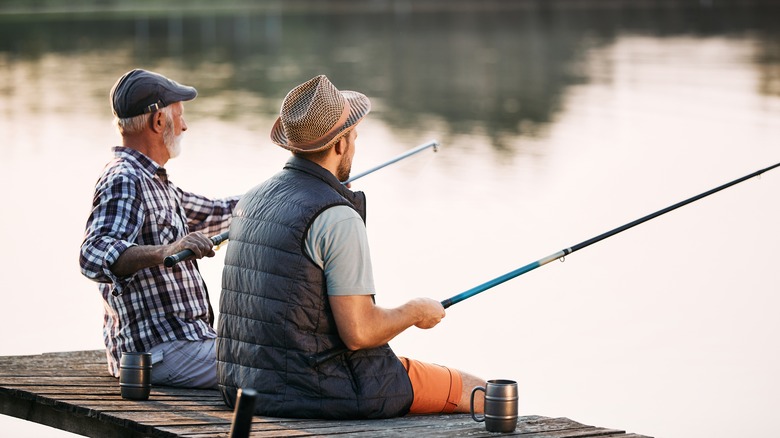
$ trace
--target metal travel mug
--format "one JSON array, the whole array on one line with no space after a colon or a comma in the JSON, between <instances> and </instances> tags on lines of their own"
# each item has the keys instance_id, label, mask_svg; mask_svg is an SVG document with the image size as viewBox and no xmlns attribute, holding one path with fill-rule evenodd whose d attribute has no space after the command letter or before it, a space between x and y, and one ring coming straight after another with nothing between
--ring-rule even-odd
<instances>
[{"instance_id":1,"label":"metal travel mug","mask_svg":"<svg viewBox=\"0 0 780 438\"><path fill-rule=\"evenodd\" d=\"M139 352L127 352L121 354L120 365L120 386L122 398L136 400L147 400L149 396L151 387L150 382L151 378L152 360L151 353Z\"/></svg>"},{"instance_id":2,"label":"metal travel mug","mask_svg":"<svg viewBox=\"0 0 780 438\"><path fill-rule=\"evenodd\" d=\"M472 417L475 421L480 422L485 421L487 432L500 432L505 433L512 432L516 429L518 416L518 395L517 382L510 380L500 380L488 380L485 387L476 387L472 390L470 400L470 408ZM474 408L474 398L477 391L482 391L485 393L484 416L479 418L475 415Z\"/></svg>"}]
</instances>

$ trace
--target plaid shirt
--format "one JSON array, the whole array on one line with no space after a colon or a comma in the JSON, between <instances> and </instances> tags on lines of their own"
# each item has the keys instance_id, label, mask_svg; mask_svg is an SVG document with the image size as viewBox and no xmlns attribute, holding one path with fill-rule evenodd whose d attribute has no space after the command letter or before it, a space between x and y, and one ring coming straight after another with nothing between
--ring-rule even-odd
<instances>
[{"instance_id":1,"label":"plaid shirt","mask_svg":"<svg viewBox=\"0 0 780 438\"><path fill-rule=\"evenodd\" d=\"M92 211L87 223L85 237L81 247L80 262L82 274L97 282L104 301L104 338L107 349L109 370L115 376L119 375L118 366L120 351L146 351L160 343L175 340L198 340L217 337L210 323L211 310L206 287L194 261L181 262L169 269L161 265L143 269L127 277L118 277L111 272L110 268L127 248L136 245L159 245L170 244L193 231L200 231L207 235L218 234L228 229L232 211L239 197L214 200L183 191L169 181L165 169L138 151L123 147L115 147L115 158L107 164L96 185Z\"/></svg>"}]
</instances>

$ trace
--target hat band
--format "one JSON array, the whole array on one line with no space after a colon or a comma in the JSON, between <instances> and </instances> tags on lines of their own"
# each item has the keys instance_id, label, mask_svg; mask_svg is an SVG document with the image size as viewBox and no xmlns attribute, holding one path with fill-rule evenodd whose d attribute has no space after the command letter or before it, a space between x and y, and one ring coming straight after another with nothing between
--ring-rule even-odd
<instances>
[{"instance_id":1,"label":"hat band","mask_svg":"<svg viewBox=\"0 0 780 438\"><path fill-rule=\"evenodd\" d=\"M349 118L351 110L351 106L349 101L345 100L344 108L339 119L330 130L320 137L311 141L303 142L294 142L290 140L288 143L289 147L297 149L306 149L328 143L339 133Z\"/></svg>"},{"instance_id":2,"label":"hat band","mask_svg":"<svg viewBox=\"0 0 780 438\"><path fill-rule=\"evenodd\" d=\"M156 101L158 102L149 105L145 108L143 112L144 114L154 112L159 110L165 106L165 105L162 104L162 101Z\"/></svg>"}]
</instances>

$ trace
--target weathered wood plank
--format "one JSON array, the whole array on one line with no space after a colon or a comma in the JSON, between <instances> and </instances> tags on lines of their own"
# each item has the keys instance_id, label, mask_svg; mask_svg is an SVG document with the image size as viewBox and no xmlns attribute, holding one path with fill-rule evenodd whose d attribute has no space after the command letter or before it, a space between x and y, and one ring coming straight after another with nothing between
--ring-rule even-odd
<instances>
[{"instance_id":1,"label":"weathered wood plank","mask_svg":"<svg viewBox=\"0 0 780 438\"><path fill-rule=\"evenodd\" d=\"M484 424L474 422L469 415L434 416L435 421L428 421L410 425L404 418L391 420L384 424L375 422L374 427L363 430L339 430L339 436L355 436L370 431L372 436L397 436L402 429L405 434L414 434L427 437L440 437L486 435ZM566 418L520 417L517 430L511 434L501 434L507 436L520 435L532 437L571 437L608 436L616 432L621 435L623 432L583 425Z\"/></svg>"},{"instance_id":2,"label":"weathered wood plank","mask_svg":"<svg viewBox=\"0 0 780 438\"><path fill-rule=\"evenodd\" d=\"M231 424L233 413L227 409L220 411L184 411L183 410L150 412L137 411L101 412L100 415L106 418L111 418L116 419L121 422L135 422L156 427L168 425L200 425L223 424Z\"/></svg>"},{"instance_id":3,"label":"weathered wood plank","mask_svg":"<svg viewBox=\"0 0 780 438\"><path fill-rule=\"evenodd\" d=\"M5 369L12 367L17 370L30 369L75 369L81 367L88 367L97 366L101 368L107 373L106 358L105 351L99 350L47 353L38 355L20 356L4 356L0 357L0 368Z\"/></svg>"},{"instance_id":4,"label":"weathered wood plank","mask_svg":"<svg viewBox=\"0 0 780 438\"><path fill-rule=\"evenodd\" d=\"M161 401L139 401L135 402L126 400L120 398L113 400L98 399L88 400L79 399L71 400L57 400L58 403L64 403L77 404L83 407L96 410L103 412L122 411L151 411L155 412L163 410L175 410L179 411L194 410L223 410L227 409L222 400L177 400L169 402Z\"/></svg>"},{"instance_id":5,"label":"weathered wood plank","mask_svg":"<svg viewBox=\"0 0 780 438\"><path fill-rule=\"evenodd\" d=\"M94 386L90 387L76 386L50 386L4 385L0 384L0 388L4 388L21 392L26 392L39 395L54 396L58 396L58 398L77 398L80 394L88 397L97 395L114 396L120 396L120 388L118 382L111 386ZM200 399L215 399L222 400L221 395L215 390L172 390L153 386L150 392L150 399L160 398L165 399L172 399L176 398L189 399L197 398Z\"/></svg>"},{"instance_id":6,"label":"weathered wood plank","mask_svg":"<svg viewBox=\"0 0 780 438\"><path fill-rule=\"evenodd\" d=\"M75 376L27 376L5 377L0 377L0 385L5 386L19 387L28 386L69 386L90 387L94 386L103 387L118 387L118 380L112 377L90 376Z\"/></svg>"},{"instance_id":7,"label":"weathered wood plank","mask_svg":"<svg viewBox=\"0 0 780 438\"><path fill-rule=\"evenodd\" d=\"M458 415L420 417L420 422L414 417L403 417L398 419L342 422L310 420L278 420L273 424L289 432L322 435L335 434L344 435L371 432L381 435L397 436L399 431L403 430L422 434L426 436L453 436L453 432L463 431L457 436L467 436L469 432L476 433L484 432L484 425L474 422L469 415ZM622 431L586 426L565 418L521 417L516 434L543 436L584 436L605 436L624 433ZM223 425L222 429L208 432L202 427L174 427L165 429L176 430L179 435L200 435L225 432L229 426ZM260 432L269 430L268 425L255 421L253 425L253 431Z\"/></svg>"},{"instance_id":8,"label":"weathered wood plank","mask_svg":"<svg viewBox=\"0 0 780 438\"><path fill-rule=\"evenodd\" d=\"M100 376L111 377L104 365L98 366L83 367L64 369L26 369L2 368L4 366L0 364L0 378L29 377L34 377L39 376L43 377L50 376L80 376L89 377Z\"/></svg>"}]
</instances>

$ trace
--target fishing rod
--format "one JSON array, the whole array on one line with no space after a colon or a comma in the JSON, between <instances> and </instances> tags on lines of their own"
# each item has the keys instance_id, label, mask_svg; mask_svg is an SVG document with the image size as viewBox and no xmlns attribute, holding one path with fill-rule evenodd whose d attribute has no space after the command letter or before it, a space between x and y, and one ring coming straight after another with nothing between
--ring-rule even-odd
<instances>
[{"instance_id":1,"label":"fishing rod","mask_svg":"<svg viewBox=\"0 0 780 438\"><path fill-rule=\"evenodd\" d=\"M737 179L648 215L570 247L528 264L452 297L441 301L442 307L447 308L462 301L507 281L574 252L629 229L633 227L703 198L771 170L780 166L780 162Z\"/></svg>"},{"instance_id":2,"label":"fishing rod","mask_svg":"<svg viewBox=\"0 0 780 438\"><path fill-rule=\"evenodd\" d=\"M437 152L439 144L437 140L432 140L413 149L401 154L390 160L386 162L375 167L358 174L346 180L343 184L348 184L355 180L371 173L384 167L406 158L410 156L432 147L434 152Z\"/></svg>"},{"instance_id":3,"label":"fishing rod","mask_svg":"<svg viewBox=\"0 0 780 438\"><path fill-rule=\"evenodd\" d=\"M437 152L439 144L437 140L433 140L416 147L395 157L388 161L356 175L341 183L345 185L351 182L410 156L432 147L434 152ZM194 254L194 252L188 249L186 249L175 254L165 257L164 262L164 266L171 267ZM229 231L210 237L215 246L229 239Z\"/></svg>"}]
</instances>

